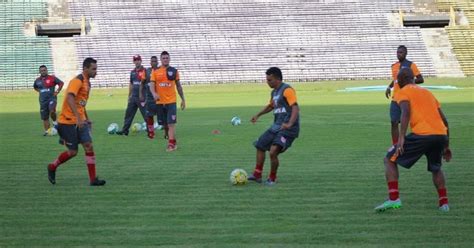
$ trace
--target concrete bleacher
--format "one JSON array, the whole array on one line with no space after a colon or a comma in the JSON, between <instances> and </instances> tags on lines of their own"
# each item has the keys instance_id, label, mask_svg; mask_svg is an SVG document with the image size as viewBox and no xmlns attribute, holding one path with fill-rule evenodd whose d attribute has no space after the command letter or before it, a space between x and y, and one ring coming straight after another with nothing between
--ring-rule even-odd
<instances>
[{"instance_id":1,"label":"concrete bleacher","mask_svg":"<svg viewBox=\"0 0 474 248\"><path fill-rule=\"evenodd\" d=\"M123 85L127 84L128 72L133 66L131 57L135 54L141 54L147 66L150 55L158 55L163 49L171 52L172 64L180 69L183 83L263 81L265 69L271 66L282 67L286 79L293 81L336 79L390 78L390 65L396 61L396 48L402 44L409 48L409 58L417 63L424 75L432 77L436 73L418 27L398 28L389 26L386 14L401 9L407 13L414 8L410 0L388 1L349 0L339 1L254 1L238 0L230 2L205 0L197 1L87 1L71 0L69 4L71 17L76 20L85 15L95 29L90 35L74 37L77 49L78 63L84 58L90 56L97 58L100 66L97 81L102 86Z\"/></svg>"},{"instance_id":2,"label":"concrete bleacher","mask_svg":"<svg viewBox=\"0 0 474 248\"><path fill-rule=\"evenodd\" d=\"M23 28L26 22L32 22L37 20L41 20L47 17L47 1L35 0L37 1L0 1L0 7L1 11L0 22L0 89L17 88L31 88L34 80L38 75L38 67L43 64L49 67L50 72L54 71L48 38L29 36L25 35Z\"/></svg>"}]
</instances>

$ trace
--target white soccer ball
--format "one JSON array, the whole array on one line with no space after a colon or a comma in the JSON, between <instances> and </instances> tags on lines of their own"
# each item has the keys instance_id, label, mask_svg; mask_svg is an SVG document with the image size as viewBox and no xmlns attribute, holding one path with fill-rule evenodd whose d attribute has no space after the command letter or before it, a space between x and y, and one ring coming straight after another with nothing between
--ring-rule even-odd
<instances>
[{"instance_id":1,"label":"white soccer ball","mask_svg":"<svg viewBox=\"0 0 474 248\"><path fill-rule=\"evenodd\" d=\"M134 123L131 128L131 132L134 133L139 133L142 129L142 125L139 123Z\"/></svg>"},{"instance_id":2,"label":"white soccer ball","mask_svg":"<svg viewBox=\"0 0 474 248\"><path fill-rule=\"evenodd\" d=\"M235 116L231 119L231 124L234 126L240 125L241 123L241 119L239 117Z\"/></svg>"},{"instance_id":3,"label":"white soccer ball","mask_svg":"<svg viewBox=\"0 0 474 248\"><path fill-rule=\"evenodd\" d=\"M47 135L49 136L53 136L57 135L57 129L53 127L50 127L47 131Z\"/></svg>"},{"instance_id":4,"label":"white soccer ball","mask_svg":"<svg viewBox=\"0 0 474 248\"><path fill-rule=\"evenodd\" d=\"M143 131L147 131L147 123L145 122L144 121L141 125L141 130Z\"/></svg>"},{"instance_id":5,"label":"white soccer ball","mask_svg":"<svg viewBox=\"0 0 474 248\"><path fill-rule=\"evenodd\" d=\"M230 177L230 182L234 185L245 185L248 181L248 176L246 171L242 169L235 169L231 172Z\"/></svg>"},{"instance_id":6,"label":"white soccer ball","mask_svg":"<svg viewBox=\"0 0 474 248\"><path fill-rule=\"evenodd\" d=\"M117 123L111 123L107 128L107 132L110 134L115 134L119 129L119 127Z\"/></svg>"}]
</instances>

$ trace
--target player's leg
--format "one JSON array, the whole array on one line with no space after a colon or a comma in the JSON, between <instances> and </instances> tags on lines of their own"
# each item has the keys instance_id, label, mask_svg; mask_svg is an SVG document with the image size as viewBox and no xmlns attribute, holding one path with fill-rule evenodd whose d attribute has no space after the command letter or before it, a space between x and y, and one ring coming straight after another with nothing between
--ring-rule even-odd
<instances>
[{"instance_id":1,"label":"player's leg","mask_svg":"<svg viewBox=\"0 0 474 248\"><path fill-rule=\"evenodd\" d=\"M254 145L256 149L256 163L254 171L252 175L248 177L248 180L257 181L255 182L261 183L262 181L262 175L265 159L265 155L266 151L269 151L274 137L276 134L271 132L270 130L266 130L254 143Z\"/></svg>"},{"instance_id":2,"label":"player's leg","mask_svg":"<svg viewBox=\"0 0 474 248\"><path fill-rule=\"evenodd\" d=\"M84 149L85 153L85 159L88 171L91 186L101 186L106 184L105 180L101 180L97 177L96 172L96 159L92 143L92 138L90 134L91 131L88 125L83 127L84 128L78 129L79 139L79 141L82 145Z\"/></svg>"},{"instance_id":3,"label":"player's leg","mask_svg":"<svg viewBox=\"0 0 474 248\"><path fill-rule=\"evenodd\" d=\"M117 134L120 135L128 135L129 131L135 115L138 109L137 103L132 99L131 98L128 102L127 107L125 113L123 129L115 133Z\"/></svg>"},{"instance_id":4,"label":"player's leg","mask_svg":"<svg viewBox=\"0 0 474 248\"><path fill-rule=\"evenodd\" d=\"M168 132L169 130L167 120L167 110L165 105L161 104L157 104L157 118L158 124L162 126L164 131L164 139L168 139Z\"/></svg>"},{"instance_id":5,"label":"player's leg","mask_svg":"<svg viewBox=\"0 0 474 248\"><path fill-rule=\"evenodd\" d=\"M391 129L392 145L394 145L398 143L399 135L399 126L401 115L401 109L399 105L394 101L392 101L390 105L390 113L391 125Z\"/></svg>"},{"instance_id":6,"label":"player's leg","mask_svg":"<svg viewBox=\"0 0 474 248\"><path fill-rule=\"evenodd\" d=\"M53 126L57 129L58 124L57 121L56 109L57 101L54 99L50 101L48 106L49 108L49 115L51 118L53 122Z\"/></svg>"},{"instance_id":7,"label":"player's leg","mask_svg":"<svg viewBox=\"0 0 474 248\"><path fill-rule=\"evenodd\" d=\"M277 171L279 166L279 162L278 155L282 152L283 148L279 145L277 144L275 144L271 146L269 153L269 155L271 163L271 168L269 176L265 184L270 186L273 185L276 181L277 175Z\"/></svg>"},{"instance_id":8,"label":"player's leg","mask_svg":"<svg viewBox=\"0 0 474 248\"><path fill-rule=\"evenodd\" d=\"M68 150L61 153L52 163L48 164L47 168L48 172L48 178L51 183L54 184L56 183L55 179L56 171L59 166L77 155L79 142L78 137L77 130L75 125L68 125L58 124L58 133L60 137L60 143L66 146Z\"/></svg>"},{"instance_id":9,"label":"player's leg","mask_svg":"<svg viewBox=\"0 0 474 248\"><path fill-rule=\"evenodd\" d=\"M173 151L177 149L176 133L176 129L177 115L176 103L172 104L170 104L166 105L165 109L166 115L166 121L168 129L168 144L167 151Z\"/></svg>"},{"instance_id":10,"label":"player's leg","mask_svg":"<svg viewBox=\"0 0 474 248\"><path fill-rule=\"evenodd\" d=\"M442 169L442 155L447 142L447 136L441 136L437 135L435 136L431 136L431 143L432 145L425 155L426 155L428 164L428 170L432 173L432 177L433 183L438 193L438 200L439 205L438 206L441 211L445 212L449 211L448 199L447 195L446 182L444 173Z\"/></svg>"},{"instance_id":11,"label":"player's leg","mask_svg":"<svg viewBox=\"0 0 474 248\"><path fill-rule=\"evenodd\" d=\"M46 136L47 136L47 131L50 127L49 118L49 111L47 102L40 102L40 113L41 119L43 123L44 131L43 135Z\"/></svg>"},{"instance_id":12,"label":"player's leg","mask_svg":"<svg viewBox=\"0 0 474 248\"><path fill-rule=\"evenodd\" d=\"M153 117L157 114L157 104L154 102L147 102L146 107L146 118L147 130L148 138L153 139L155 135L154 128L154 121Z\"/></svg>"}]
</instances>

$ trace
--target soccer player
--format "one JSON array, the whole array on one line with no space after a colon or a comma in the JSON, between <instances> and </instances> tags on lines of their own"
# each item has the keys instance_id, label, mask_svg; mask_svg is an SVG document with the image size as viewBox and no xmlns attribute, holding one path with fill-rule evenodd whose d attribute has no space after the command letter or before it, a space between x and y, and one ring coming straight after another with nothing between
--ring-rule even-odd
<instances>
[{"instance_id":1,"label":"soccer player","mask_svg":"<svg viewBox=\"0 0 474 248\"><path fill-rule=\"evenodd\" d=\"M85 151L85 160L87 165L89 176L91 186L100 186L105 185L106 181L99 179L96 175L96 160L93 148L91 134L91 122L85 108L88 100L91 88L90 79L95 77L97 73L97 61L92 58L86 58L83 62L83 72L71 80L68 86L59 119L58 132L60 136L60 143L65 145L68 150L62 153L51 163L47 167L49 180L52 184L56 184L56 171L59 166L67 161L77 155L78 149L78 144L82 144Z\"/></svg>"},{"instance_id":2,"label":"soccer player","mask_svg":"<svg viewBox=\"0 0 474 248\"><path fill-rule=\"evenodd\" d=\"M147 125L148 137L153 140L155 134L154 131L154 121L153 119L156 114L157 116L157 105L154 98L152 92L149 90L151 89L150 84L150 80L152 72L158 69L158 60L156 56L152 56L150 59L150 63L151 67L146 69L146 81L140 87L144 88L145 94L145 98L147 99L141 99L141 101L145 101L146 103L146 121ZM143 90L141 89L140 89L141 92Z\"/></svg>"},{"instance_id":3,"label":"soccer player","mask_svg":"<svg viewBox=\"0 0 474 248\"><path fill-rule=\"evenodd\" d=\"M251 122L255 123L259 117L273 110L274 118L274 122L271 127L262 134L254 144L256 148L256 166L253 175L249 176L248 179L260 183L262 182L262 173L266 152L268 150L271 162L271 168L269 176L265 184L271 186L275 184L277 176L277 170L279 166L279 161L278 156L287 150L298 136L300 128L299 121L299 107L297 103L296 94L295 90L287 84L282 82L282 73L280 69L276 67L271 67L266 72L266 79L268 84L272 90L269 104L251 118Z\"/></svg>"},{"instance_id":4,"label":"soccer player","mask_svg":"<svg viewBox=\"0 0 474 248\"><path fill-rule=\"evenodd\" d=\"M115 133L121 135L127 136L131 125L135 116L138 108L145 122L146 120L146 114L145 103L144 99L145 91L141 85L145 82L146 78L146 69L142 65L142 60L140 55L135 55L133 58L133 63L135 64L135 68L130 72L130 82L129 87L128 102L125 114L124 120L124 124L121 130Z\"/></svg>"},{"instance_id":5,"label":"soccer player","mask_svg":"<svg viewBox=\"0 0 474 248\"><path fill-rule=\"evenodd\" d=\"M393 87L393 92L392 99L390 105L391 132L392 141L392 145L395 145L399 138L399 131L398 126L400 122L401 110L395 99L400 89L400 87L397 81L397 76L399 72L402 68L410 68L415 76L415 84L422 84L424 81L423 77L417 67L416 64L406 59L407 53L407 48L402 45L397 48L397 57L399 61L391 66L392 74L392 81L387 88L385 94L388 99L391 94L391 90Z\"/></svg>"},{"instance_id":6,"label":"soccer player","mask_svg":"<svg viewBox=\"0 0 474 248\"><path fill-rule=\"evenodd\" d=\"M385 174L388 186L389 199L374 209L377 211L383 211L394 208L400 208L402 203L399 197L398 182L399 175L397 164L406 168L410 168L425 154L428 163L427 168L432 174L432 180L438 192L439 200L439 209L444 212L449 211L448 201L444 174L441 168L442 164L442 156L448 163L452 157L449 147L449 129L447 120L443 112L440 107L440 104L431 92L413 83L413 71L409 68L402 68L398 76L398 83L401 88L397 95L396 100L400 106L402 112L401 116L400 135L396 146L389 150L384 159L385 167ZM409 123L412 133L406 136Z\"/></svg>"},{"instance_id":7,"label":"soccer player","mask_svg":"<svg viewBox=\"0 0 474 248\"><path fill-rule=\"evenodd\" d=\"M53 124L55 128L57 127L56 116L57 95L59 94L64 84L62 81L53 75L48 75L48 69L44 64L39 67L40 78L39 76L34 82L33 89L39 93L40 114L43 121L44 132L44 136L47 136L47 131L50 127L49 117L51 117Z\"/></svg>"},{"instance_id":8,"label":"soccer player","mask_svg":"<svg viewBox=\"0 0 474 248\"><path fill-rule=\"evenodd\" d=\"M159 124L165 127L165 137L168 136L168 140L167 151L174 151L177 149L176 134L177 110L176 103L176 90L181 98L181 109L184 110L186 106L183 89L180 83L180 77L177 69L169 65L170 60L170 56L167 51L163 51L160 56L161 65L158 69L153 71L151 75L151 92L157 104L158 118Z\"/></svg>"}]
</instances>

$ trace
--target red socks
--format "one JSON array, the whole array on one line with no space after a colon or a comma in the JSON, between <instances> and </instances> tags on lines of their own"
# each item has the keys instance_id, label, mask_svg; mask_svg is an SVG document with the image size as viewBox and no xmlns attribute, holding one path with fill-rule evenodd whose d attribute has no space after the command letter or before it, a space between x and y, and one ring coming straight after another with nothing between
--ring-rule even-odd
<instances>
[{"instance_id":1,"label":"red socks","mask_svg":"<svg viewBox=\"0 0 474 248\"><path fill-rule=\"evenodd\" d=\"M68 151L64 151L66 152L61 153L57 159L50 164L49 165L49 169L53 170L54 171L63 163L64 163L69 160L69 159L73 157L69 155Z\"/></svg>"},{"instance_id":2,"label":"red socks","mask_svg":"<svg viewBox=\"0 0 474 248\"><path fill-rule=\"evenodd\" d=\"M269 179L274 182L275 182L276 178L276 176L277 172L272 170L270 172Z\"/></svg>"},{"instance_id":3,"label":"red socks","mask_svg":"<svg viewBox=\"0 0 474 248\"><path fill-rule=\"evenodd\" d=\"M447 192L446 188L442 188L437 190L438 191L439 201L439 206L441 206L445 204L448 204Z\"/></svg>"},{"instance_id":4,"label":"red socks","mask_svg":"<svg viewBox=\"0 0 474 248\"><path fill-rule=\"evenodd\" d=\"M396 145L398 142L398 138L394 137L392 137L392 145Z\"/></svg>"},{"instance_id":5,"label":"red socks","mask_svg":"<svg viewBox=\"0 0 474 248\"><path fill-rule=\"evenodd\" d=\"M397 200L399 198L398 181L391 181L389 182L388 183L389 199L393 201Z\"/></svg>"},{"instance_id":6,"label":"red socks","mask_svg":"<svg viewBox=\"0 0 474 248\"><path fill-rule=\"evenodd\" d=\"M85 155L86 164L87 164L90 181L91 182L93 182L95 180L96 176L96 169L95 167L96 161L94 152L86 152Z\"/></svg>"},{"instance_id":7,"label":"red socks","mask_svg":"<svg viewBox=\"0 0 474 248\"><path fill-rule=\"evenodd\" d=\"M253 174L255 176L253 177L260 178L262 177L263 164L259 165L260 164L256 164L255 169Z\"/></svg>"},{"instance_id":8,"label":"red socks","mask_svg":"<svg viewBox=\"0 0 474 248\"><path fill-rule=\"evenodd\" d=\"M154 122L153 117L148 117L146 120L147 128L149 133L154 133Z\"/></svg>"}]
</instances>

